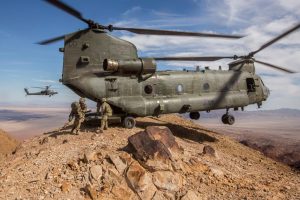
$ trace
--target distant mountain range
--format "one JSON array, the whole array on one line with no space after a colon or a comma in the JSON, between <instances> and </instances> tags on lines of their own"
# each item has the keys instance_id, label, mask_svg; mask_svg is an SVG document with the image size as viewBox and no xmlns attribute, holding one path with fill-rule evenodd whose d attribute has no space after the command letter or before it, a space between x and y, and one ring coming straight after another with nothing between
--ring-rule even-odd
<instances>
[{"instance_id":1,"label":"distant mountain range","mask_svg":"<svg viewBox=\"0 0 300 200\"><path fill-rule=\"evenodd\" d=\"M268 117L277 118L300 118L300 110L296 109L281 108L283 109L270 110L266 110L248 111L236 111L230 110L229 112L232 114L236 117L241 118L248 118L259 117L270 118ZM205 112L201 112L201 118L220 118L225 112L224 108L223 110L217 110L209 112L210 113ZM185 117L189 117L189 115L188 114L184 114Z\"/></svg>"},{"instance_id":2,"label":"distant mountain range","mask_svg":"<svg viewBox=\"0 0 300 200\"><path fill-rule=\"evenodd\" d=\"M24 121L32 119L36 119L47 118L50 116L44 114L40 114L32 112L33 113L19 111L11 110L2 109L4 110L0 110L0 121Z\"/></svg>"}]
</instances>

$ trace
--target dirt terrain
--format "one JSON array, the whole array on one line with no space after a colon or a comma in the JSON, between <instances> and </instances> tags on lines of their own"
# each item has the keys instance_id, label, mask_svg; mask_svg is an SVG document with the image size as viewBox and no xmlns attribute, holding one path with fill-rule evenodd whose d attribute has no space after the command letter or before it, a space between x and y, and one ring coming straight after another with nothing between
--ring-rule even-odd
<instances>
[{"instance_id":1,"label":"dirt terrain","mask_svg":"<svg viewBox=\"0 0 300 200\"><path fill-rule=\"evenodd\" d=\"M20 142L16 140L7 134L7 133L0 129L0 162L3 161L7 154L10 154L16 148L19 143Z\"/></svg>"},{"instance_id":2,"label":"dirt terrain","mask_svg":"<svg viewBox=\"0 0 300 200\"><path fill-rule=\"evenodd\" d=\"M85 128L78 136L69 134L69 130L52 132L26 140L18 147L14 155L9 156L0 166L0 199L155 199L284 199L300 199L300 173L285 165L268 158L259 152L241 144L220 133L214 132L176 115L166 115L159 118L139 118L136 128L130 130L119 127L113 127L101 134L96 134L93 128ZM173 133L179 146L183 150L175 155L171 165L152 162L158 169L150 170L139 163L133 156L131 152L125 151L129 137L143 130L149 126L167 126ZM203 151L208 146L209 151Z\"/></svg>"}]
</instances>

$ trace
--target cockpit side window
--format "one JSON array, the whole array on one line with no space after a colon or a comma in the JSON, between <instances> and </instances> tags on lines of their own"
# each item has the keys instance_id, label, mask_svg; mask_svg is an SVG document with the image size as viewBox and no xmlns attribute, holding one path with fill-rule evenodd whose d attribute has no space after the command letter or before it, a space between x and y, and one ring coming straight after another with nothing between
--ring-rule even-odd
<instances>
[{"instance_id":1,"label":"cockpit side window","mask_svg":"<svg viewBox=\"0 0 300 200\"><path fill-rule=\"evenodd\" d=\"M253 78L246 78L247 90L249 92L255 92L256 90L255 86L255 82Z\"/></svg>"}]
</instances>

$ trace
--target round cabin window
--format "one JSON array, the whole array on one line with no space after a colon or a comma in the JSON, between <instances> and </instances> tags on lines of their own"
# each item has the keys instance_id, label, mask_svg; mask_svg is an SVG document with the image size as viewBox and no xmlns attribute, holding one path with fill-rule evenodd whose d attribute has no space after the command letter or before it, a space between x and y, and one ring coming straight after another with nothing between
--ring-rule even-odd
<instances>
[{"instance_id":1,"label":"round cabin window","mask_svg":"<svg viewBox=\"0 0 300 200\"><path fill-rule=\"evenodd\" d=\"M209 90L210 86L208 83L205 83L203 86L204 91L205 90Z\"/></svg>"},{"instance_id":2,"label":"round cabin window","mask_svg":"<svg viewBox=\"0 0 300 200\"><path fill-rule=\"evenodd\" d=\"M176 92L179 94L183 93L183 86L184 85L180 84L176 86Z\"/></svg>"},{"instance_id":3,"label":"round cabin window","mask_svg":"<svg viewBox=\"0 0 300 200\"><path fill-rule=\"evenodd\" d=\"M144 92L147 94L151 94L153 91L153 87L150 85L146 85L144 88Z\"/></svg>"}]
</instances>

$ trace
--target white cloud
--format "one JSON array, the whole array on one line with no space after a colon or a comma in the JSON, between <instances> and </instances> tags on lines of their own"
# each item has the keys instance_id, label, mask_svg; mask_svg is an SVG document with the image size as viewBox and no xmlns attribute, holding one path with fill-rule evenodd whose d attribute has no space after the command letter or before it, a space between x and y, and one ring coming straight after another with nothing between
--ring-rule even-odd
<instances>
[{"instance_id":1,"label":"white cloud","mask_svg":"<svg viewBox=\"0 0 300 200\"><path fill-rule=\"evenodd\" d=\"M124 16L128 16L136 13L142 10L143 9L139 6L135 6L125 11L122 15Z\"/></svg>"},{"instance_id":2,"label":"white cloud","mask_svg":"<svg viewBox=\"0 0 300 200\"><path fill-rule=\"evenodd\" d=\"M33 79L33 81L45 83L58 83L58 81L52 80L38 79Z\"/></svg>"},{"instance_id":3,"label":"white cloud","mask_svg":"<svg viewBox=\"0 0 300 200\"><path fill-rule=\"evenodd\" d=\"M135 44L139 50L139 55L156 57L167 56L220 56L247 55L249 52L257 50L263 44L272 39L299 22L300 16L300 1L296 0L279 0L275 1L271 0L262 1L258 0L243 1L237 0L218 0L216 1L205 1L209 11L206 19L195 16L188 16L174 17L173 22L167 14L166 15L158 13L157 17L147 21L148 27L160 28L164 26L179 28L181 24L193 24L201 30L200 24L211 22L214 26L220 24L219 28L226 26L226 30L236 34L243 34L248 36L239 40L228 40L208 38L184 37L166 37L126 34L121 37ZM299 75L292 75L286 74L256 63L256 70L258 74L268 74L273 76L263 76L265 83L272 90L271 95L266 105L267 108L274 108L287 107L300 108L300 79ZM256 59L288 68L292 70L300 72L300 30L298 30L260 52L255 55ZM214 62L159 62L159 68L165 67L177 69L199 65L204 66L213 66L212 68L217 69L220 64L226 69L227 64L231 60L222 60ZM133 24L137 27L146 23L135 19ZM199 2L194 0L195 4Z\"/></svg>"}]
</instances>

